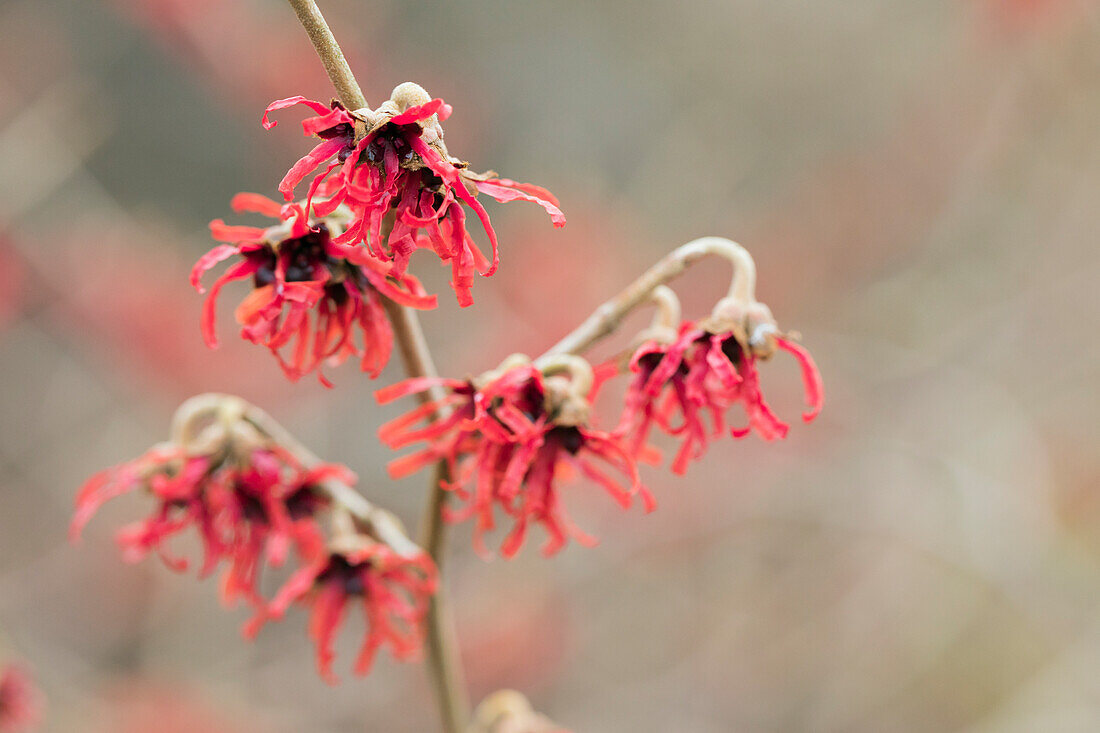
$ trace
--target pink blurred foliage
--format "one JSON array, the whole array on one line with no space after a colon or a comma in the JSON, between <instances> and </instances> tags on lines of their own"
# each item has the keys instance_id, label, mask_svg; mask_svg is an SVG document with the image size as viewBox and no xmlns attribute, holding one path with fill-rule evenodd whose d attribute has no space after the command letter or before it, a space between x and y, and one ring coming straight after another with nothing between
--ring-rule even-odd
<instances>
[{"instance_id":1,"label":"pink blurred foliage","mask_svg":"<svg viewBox=\"0 0 1100 733\"><path fill-rule=\"evenodd\" d=\"M652 263L632 253L653 251L632 240L632 233L617 214L578 205L579 199L568 208L569 225L560 230L536 226L515 218L502 228L501 241L520 245L512 247L503 246L501 256L503 269L497 279L497 291L504 303L510 326L505 328L490 327L477 344L478 352L496 354L541 352L573 328L601 303L614 294L616 288L624 286ZM610 279L607 273L621 273Z\"/></svg>"},{"instance_id":2,"label":"pink blurred foliage","mask_svg":"<svg viewBox=\"0 0 1100 733\"><path fill-rule=\"evenodd\" d=\"M272 99L287 96L287 89L328 89L328 83L322 67L317 63L311 47L305 40L293 14L281 5L272 9L251 0L112 0L113 6L150 35L214 89L221 99L250 113ZM341 38L345 51L357 70L365 67L351 38Z\"/></svg>"},{"instance_id":3,"label":"pink blurred foliage","mask_svg":"<svg viewBox=\"0 0 1100 733\"><path fill-rule=\"evenodd\" d=\"M532 691L553 684L560 676L566 664L573 632L569 601L561 594L545 595L527 593L517 596L512 586L487 591L486 596L478 599L475 606L482 611L462 620L462 657L471 691L475 699L503 686Z\"/></svg>"},{"instance_id":4,"label":"pink blurred foliage","mask_svg":"<svg viewBox=\"0 0 1100 733\"><path fill-rule=\"evenodd\" d=\"M26 289L25 282L27 275L26 268L21 258L11 244L10 240L0 234L0 338L4 332L17 318L23 303Z\"/></svg>"},{"instance_id":5,"label":"pink blurred foliage","mask_svg":"<svg viewBox=\"0 0 1100 733\"><path fill-rule=\"evenodd\" d=\"M990 29L998 33L1006 33L1011 36L1020 37L1039 35L1056 32L1084 19L1084 15L1097 12L1097 0L984 0L984 14L989 20Z\"/></svg>"},{"instance_id":6,"label":"pink blurred foliage","mask_svg":"<svg viewBox=\"0 0 1100 733\"><path fill-rule=\"evenodd\" d=\"M77 234L55 246L66 255L56 257L57 266L48 274L52 314L80 334L123 373L150 379L164 396L179 400L201 390L218 389L234 392L253 400L266 400L268 404L288 397L280 371L235 342L212 352L203 346L199 332L200 302L183 276L190 264L178 254L189 250L173 232L151 225L138 230L130 226L89 222L72 227ZM97 243L96 257L84 256L89 239ZM149 247L152 240L164 246Z\"/></svg>"},{"instance_id":7,"label":"pink blurred foliage","mask_svg":"<svg viewBox=\"0 0 1100 733\"><path fill-rule=\"evenodd\" d=\"M42 695L35 685L26 669L15 664L0 665L0 733L28 733L39 725L43 717L45 702Z\"/></svg>"},{"instance_id":8,"label":"pink blurred foliage","mask_svg":"<svg viewBox=\"0 0 1100 733\"><path fill-rule=\"evenodd\" d=\"M246 722L244 713L230 714L220 709L197 692L175 683L157 682L144 678L132 678L117 681L105 695L109 710L103 717L104 724L94 730L115 733L263 733L269 729L253 721Z\"/></svg>"}]
</instances>

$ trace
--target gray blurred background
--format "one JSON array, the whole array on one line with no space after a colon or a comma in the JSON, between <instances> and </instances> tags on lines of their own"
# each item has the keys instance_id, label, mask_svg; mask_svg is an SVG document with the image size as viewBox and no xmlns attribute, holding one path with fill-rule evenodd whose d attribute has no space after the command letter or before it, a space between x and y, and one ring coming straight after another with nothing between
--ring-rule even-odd
<instances>
[{"instance_id":1,"label":"gray blurred background","mask_svg":"<svg viewBox=\"0 0 1100 733\"><path fill-rule=\"evenodd\" d=\"M443 304L423 319L443 371L459 377L494 365L509 352L542 350L667 250L704 233L733 237L757 255L760 296L815 354L827 383L827 407L815 425L801 425L797 366L782 358L763 367L764 388L777 410L795 423L787 442L722 441L682 479L649 472L660 510L625 512L580 482L564 496L574 518L603 543L543 560L532 542L517 560L485 563L470 552L468 527L454 530L449 577L473 697L513 686L576 733L694 732L937 733L1086 732L1100 730L1100 286L1100 10L1090 0L713 0L600 2L330 0L322 3L372 104L410 78L455 106L446 131L450 150L479 168L547 186L558 194L570 225L554 232L539 209L522 203L490 208L502 240L501 272L475 285L475 306L460 313L449 296L447 273L426 255L412 262ZM375 407L371 389L400 378L397 362L374 384L349 365L330 372L337 389L286 382L267 352L233 337L233 288L223 296L220 350L203 347L188 267L210 245L205 228L238 190L268 193L305 145L292 112L269 134L258 123L267 101L296 94L327 100L332 91L290 9L278 0L3 0L0 5L0 655L26 660L51 700L47 731L176 732L432 731L436 721L422 668L383 657L367 680L349 675L358 629L351 623L336 666L345 682L331 689L316 677L302 612L245 643L237 631L247 612L220 608L216 582L176 576L154 562L123 566L110 539L114 527L144 511L138 496L102 511L79 550L64 538L73 495L85 477L164 438L174 405L196 391L235 391L267 408L321 454L357 470L363 491L414 524L426 480L388 481L374 429L398 410ZM702 316L725 286L726 270L715 265L680 280L688 316Z\"/></svg>"}]
</instances>

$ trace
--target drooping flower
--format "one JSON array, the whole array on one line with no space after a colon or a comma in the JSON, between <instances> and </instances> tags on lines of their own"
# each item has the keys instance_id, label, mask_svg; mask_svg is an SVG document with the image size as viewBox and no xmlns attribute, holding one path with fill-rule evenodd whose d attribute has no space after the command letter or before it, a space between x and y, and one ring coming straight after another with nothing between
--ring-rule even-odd
<instances>
[{"instance_id":1,"label":"drooping flower","mask_svg":"<svg viewBox=\"0 0 1100 733\"><path fill-rule=\"evenodd\" d=\"M378 433L383 443L395 449L419 442L428 443L422 450L391 462L389 473L399 478L441 459L449 465L451 479L442 485L465 503L459 510L447 510L446 519L456 522L475 517L474 544L479 553L486 554L483 534L494 527L497 508L513 520L513 527L501 545L502 556L512 557L520 550L531 522L541 524L549 536L541 551L548 556L560 550L570 537L589 547L597 541L577 528L567 515L560 499L560 484L570 473L577 472L600 485L626 509L639 494L648 511L655 507L652 497L641 483L635 462L618 436L591 427L588 423L591 369L584 364L580 377L548 376L531 363L508 364L478 380L410 379L376 392L380 404L441 385L449 391L441 401L425 404L384 425ZM625 476L625 482L614 479L597 464L597 460Z\"/></svg>"},{"instance_id":2,"label":"drooping flower","mask_svg":"<svg viewBox=\"0 0 1100 733\"><path fill-rule=\"evenodd\" d=\"M95 474L81 488L76 498L75 512L70 527L70 539L78 540L84 528L101 506L111 499L142 489L148 491L156 500L156 508L149 517L120 529L116 536L126 562L139 562L151 552L156 552L167 566L177 571L186 570L190 562L170 553L166 544L171 538L192 526L198 530L204 549L204 559L201 574L208 575L225 553L204 497L203 487L211 468L212 458L207 455L188 456L181 447L170 444L158 444L137 459L118 465Z\"/></svg>"},{"instance_id":3,"label":"drooping flower","mask_svg":"<svg viewBox=\"0 0 1100 733\"><path fill-rule=\"evenodd\" d=\"M778 335L766 307L756 304L754 320L748 329L726 318L714 317L698 323L686 322L681 325L678 335L668 343L651 338L641 345L630 360L630 369L634 375L626 395L624 412L616 432L628 436L631 451L636 455L645 449L647 438L653 426L680 439L681 445L672 463L673 472L683 474L691 460L700 458L706 451L708 441L726 431L726 412L739 404L747 415L748 425L730 429L731 436L742 438L754 431L768 441L784 438L790 427L772 412L761 390L757 361L771 356L777 348L791 353L800 363L808 409L802 416L806 422L813 421L823 405L823 388L820 374L810 354L791 339ZM706 414L710 415L711 429L706 426Z\"/></svg>"},{"instance_id":4,"label":"drooping flower","mask_svg":"<svg viewBox=\"0 0 1100 733\"><path fill-rule=\"evenodd\" d=\"M174 537L194 528L204 548L200 576L209 575L223 559L229 563L223 583L223 598L228 604L240 597L256 605L262 601L258 590L259 576L264 565L278 566L284 563L292 546L300 549L320 535L315 516L326 502L314 489L330 477L351 484L355 476L344 467L325 463L308 469L286 450L265 440L239 423L231 428L215 422L189 448L177 443L160 444L136 459L95 474L80 490L70 530L74 542L100 507L113 498L142 489L151 495L156 505L151 515L118 531L117 539L127 562L138 562L155 551L172 570L183 571L190 567L187 559L173 555L168 546Z\"/></svg>"},{"instance_id":5,"label":"drooping flower","mask_svg":"<svg viewBox=\"0 0 1100 733\"><path fill-rule=\"evenodd\" d=\"M239 597L254 605L264 602L258 591L260 574L265 564L278 567L284 564L292 547L301 550L320 536L316 521L317 514L328 502L314 490L324 480L334 479L347 484L354 483L355 476L343 466L325 463L307 470L282 451L258 450L253 452L249 465L231 480L211 486L209 500L222 528L228 550L229 566L224 574L222 588L223 600L229 603Z\"/></svg>"},{"instance_id":6,"label":"drooping flower","mask_svg":"<svg viewBox=\"0 0 1100 733\"><path fill-rule=\"evenodd\" d=\"M393 345L393 333L381 297L419 309L436 307L436 297L427 295L416 278L370 256L360 249L335 243L343 221L336 215L311 223L300 204L280 205L261 195L241 193L231 203L233 210L256 212L280 219L280 224L267 228L227 225L219 219L210 223L214 239L224 242L203 256L192 269L191 282L202 293L201 276L221 261L233 257L240 258L212 286L203 307L202 332L208 345L216 347L215 322L217 296L226 283L251 278L253 289L235 311L243 339L266 346L275 355L288 378L295 380L315 369L322 384L332 386L321 370L325 362L337 364L354 355L360 359L361 369L375 378L387 364ZM362 344L356 342L355 328L362 333Z\"/></svg>"},{"instance_id":7,"label":"drooping flower","mask_svg":"<svg viewBox=\"0 0 1100 733\"><path fill-rule=\"evenodd\" d=\"M25 733L36 727L41 721L44 706L42 696L25 669L15 664L0 665L0 733Z\"/></svg>"},{"instance_id":8,"label":"drooping flower","mask_svg":"<svg viewBox=\"0 0 1100 733\"><path fill-rule=\"evenodd\" d=\"M324 164L324 168L311 182L308 201L319 195L327 201L317 203L314 210L323 213L343 204L354 214L346 231L335 239L342 244L361 244L377 258L393 262L396 274L404 273L413 251L428 247L452 267L452 284L460 306L470 306L474 272L491 277L499 261L497 237L486 211L476 196L481 192L501 202L524 200L540 204L550 215L555 226L564 226L565 219L554 196L540 187L497 177L495 173L473 173L465 162L448 154L440 123L450 115L452 108L441 99L433 99L418 85L407 81L395 88L390 98L375 111L367 109L348 111L335 101L329 106L299 96L273 102L264 113L263 124L267 129L277 124L267 118L272 111L303 103L318 114L303 121L303 132L322 141L288 171L279 188L289 202L297 185ZM492 250L487 259L468 233L464 205L474 212L485 230ZM366 131L360 138L356 136L357 123Z\"/></svg>"},{"instance_id":9,"label":"drooping flower","mask_svg":"<svg viewBox=\"0 0 1100 733\"><path fill-rule=\"evenodd\" d=\"M281 619L293 604L310 606L309 635L315 645L319 673L329 683L337 682L333 669L335 637L350 605L359 603L365 618L366 634L354 666L355 674L367 675L379 648L388 647L395 658L405 660L419 653L423 637L423 621L437 582L436 566L424 552L400 553L392 547L365 534L341 537L327 545L317 538L304 553L305 563L285 583L268 604L262 607L246 628L246 636L254 636L268 620Z\"/></svg>"}]
</instances>

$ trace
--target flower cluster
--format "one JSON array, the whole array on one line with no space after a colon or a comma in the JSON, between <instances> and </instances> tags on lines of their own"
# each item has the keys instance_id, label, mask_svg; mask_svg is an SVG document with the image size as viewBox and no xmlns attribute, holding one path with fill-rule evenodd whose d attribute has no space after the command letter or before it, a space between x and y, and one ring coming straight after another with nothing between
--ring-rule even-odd
<instances>
[{"instance_id":1,"label":"flower cluster","mask_svg":"<svg viewBox=\"0 0 1100 733\"><path fill-rule=\"evenodd\" d=\"M352 483L354 475L340 465L324 464L308 469L286 450L262 438L258 432L239 423L213 423L195 444L160 443L140 457L98 473L86 482L76 498L76 509L70 530L72 539L78 540L85 526L102 505L113 498L139 490L147 492L156 502L150 515L121 529L116 536L124 561L137 562L154 552L174 571L186 571L191 563L169 549L172 538L195 529L204 549L199 576L209 576L224 560L230 566L222 584L226 602L239 598L258 602L259 573L264 564L282 566L290 549L321 535L315 516L327 501L316 491L320 483L331 478Z\"/></svg>"},{"instance_id":2,"label":"flower cluster","mask_svg":"<svg viewBox=\"0 0 1100 733\"><path fill-rule=\"evenodd\" d=\"M318 522L323 510L346 517L348 509L333 497L331 485L351 486L356 477L343 466L306 461L264 433L245 415L243 402L215 396L212 409L184 411L187 417L177 422L174 441L156 446L141 457L94 475L79 492L70 532L74 541L101 506L110 499L142 489L155 500L151 515L117 532L124 559L133 563L156 552L172 570L185 571L190 563L169 549L171 539L189 530L195 530L205 550L200 575L207 576L224 563L222 597L227 606L242 599L255 609L255 617L245 627L246 636L252 637L267 619L281 618L293 602L313 606L312 630L322 674L331 681L331 639L348 596L362 596L368 623L366 646L355 669L364 674L376 649L388 644L398 658L406 658L419 649L422 617L436 580L432 562L405 537L396 520L382 510L366 505L368 521L353 521L341 531L340 541L356 543L353 551L333 550ZM283 566L292 553L301 566L269 601L260 591L262 570ZM190 404L204 404L204 397Z\"/></svg>"},{"instance_id":3,"label":"flower cluster","mask_svg":"<svg viewBox=\"0 0 1100 733\"><path fill-rule=\"evenodd\" d=\"M367 632L354 666L356 674L364 675L369 671L378 649L387 645L396 659L410 659L418 654L422 641L422 625L437 583L436 567L423 552L401 554L393 547L361 533L344 536L329 545L315 541L306 551L302 567L294 573L246 627L246 636L254 636L268 619L281 619L290 606L296 603L310 606L309 634L316 647L319 672L326 681L336 682L332 669L335 636L349 603L359 604L364 615Z\"/></svg>"},{"instance_id":4,"label":"flower cluster","mask_svg":"<svg viewBox=\"0 0 1100 733\"><path fill-rule=\"evenodd\" d=\"M238 258L212 286L203 308L202 331L207 344L216 347L215 320L216 298L228 282L250 279L253 289L235 310L243 338L269 348L291 380L316 370L321 382L331 386L321 370L325 361L336 365L351 356L359 357L362 370L376 377L387 363L393 347L393 332L381 298L414 308L435 308L437 298L426 294L414 276L396 272L393 265L370 256L360 248L336 243L347 218L335 215L311 221L299 203L280 205L261 195L242 193L233 198L232 207L236 212L256 212L278 219L280 223L267 228L228 225L219 219L211 223L212 237L225 243L214 248L197 262L191 273L191 283L202 292L201 276L224 259ZM359 329L362 343L357 343L354 330Z\"/></svg>"},{"instance_id":5,"label":"flower cluster","mask_svg":"<svg viewBox=\"0 0 1100 733\"><path fill-rule=\"evenodd\" d=\"M338 244L360 245L380 261L392 262L397 276L403 275L414 250L429 249L452 268L452 285L461 306L472 304L471 288L475 271L490 277L499 263L497 238L487 213L477 197L481 192L501 202L523 200L537 203L547 211L556 227L566 223L555 197L543 188L498 177L493 173L473 173L465 162L450 155L444 142L441 124L451 113L451 107L438 98L432 99L421 86L408 81L398 86L378 109L347 110L336 100L328 106L300 96L274 101L265 112L262 124L269 129L277 124L267 118L271 112L302 103L317 114L302 121L304 133L321 141L289 170L278 187L288 202L293 199L296 186L324 165L310 183L307 202L320 217L342 205L352 212L347 231L335 238ZM464 205L474 212L485 230L491 249L491 257L486 257L468 233Z\"/></svg>"},{"instance_id":6,"label":"flower cluster","mask_svg":"<svg viewBox=\"0 0 1100 733\"><path fill-rule=\"evenodd\" d=\"M668 338L649 337L634 353L628 366L634 376L627 390L622 418L616 432L628 437L631 450L636 456L645 449L648 436L653 426L681 440L680 448L672 462L672 471L683 475L690 461L704 455L710 437L726 433L726 412L740 404L748 418L747 426L730 428L731 435L740 439L755 431L767 441L784 438L790 427L777 417L763 397L756 363L773 355L778 348L793 354L800 363L808 408L802 418L808 423L816 417L824 403L821 377L810 354L790 338L779 335L768 307L754 302L745 306L728 300L720 302L713 316L701 322L682 322L677 333ZM709 414L713 427L708 431L704 417Z\"/></svg>"},{"instance_id":7,"label":"flower cluster","mask_svg":"<svg viewBox=\"0 0 1100 733\"><path fill-rule=\"evenodd\" d=\"M485 555L484 534L494 527L497 508L512 520L513 526L501 545L501 555L511 558L520 550L531 522L542 525L549 537L541 552L548 556L560 550L570 537L589 547L596 541L573 524L562 505L559 485L568 474L578 472L601 486L626 509L638 494L649 511L655 507L653 498L641 483L635 462L618 437L589 425L591 368L578 357L562 363L571 376L558 373L559 365L536 366L521 357L507 360L500 368L475 380L411 379L377 391L376 396L381 404L442 385L448 392L442 400L427 403L384 425L379 431L380 440L393 449L424 441L427 447L390 463L390 474L397 479L436 461L446 461L451 478L442 485L464 503L458 510L448 510L447 519L454 522L476 517L474 540L476 549ZM620 473L626 481L617 480L600 468L599 462Z\"/></svg>"},{"instance_id":8,"label":"flower cluster","mask_svg":"<svg viewBox=\"0 0 1100 733\"><path fill-rule=\"evenodd\" d=\"M392 450L420 444L417 450L388 464L395 479L437 463L443 468L438 486L457 500L441 510L449 522L474 521L474 549L486 556L485 536L502 516L511 524L499 548L504 558L517 555L534 523L548 535L541 553L553 556L571 540L590 547L597 542L571 521L562 502L563 484L578 475L598 485L625 509L638 497L648 512L656 503L641 481L637 465L658 454L648 441L654 428L681 441L670 468L681 475L717 435L784 438L789 428L764 400L756 363L785 350L800 362L810 422L823 406L822 380L810 354L778 329L768 308L754 299L755 266L745 249L728 240L704 237L674 251L538 360L517 355L477 378L459 380L418 376L375 392L379 404L418 394L423 404L379 428L379 439ZM491 276L499 264L498 240L480 195L502 202L522 200L539 204L559 228L566 223L555 197L543 188L472 170L447 151L442 124L452 107L408 81L376 109L349 109L337 101L325 104L297 96L275 101L263 113L262 126L272 129L271 113L302 104L314 112L302 122L303 132L319 142L292 166L277 187L286 202L241 192L231 202L232 209L275 219L267 228L210 222L216 245L194 265L190 282L202 293L202 276L226 260L233 260L212 285L202 308L201 331L208 345L215 346L216 299L227 283L250 281L252 289L235 310L243 339L269 348L291 381L311 373L331 388L323 370L355 356L372 379L382 373L393 349L397 324L413 374L431 373L405 307L430 310L438 303L407 270L416 250L431 250L449 269L458 305L471 306L474 275ZM174 537L194 531L203 546L202 577L224 566L222 596L227 605L244 600L255 612L243 630L250 639L297 604L311 609L308 627L321 677L334 682L335 638L350 605L361 608L367 631L353 668L364 675L383 646L401 660L418 653L438 575L432 559L406 537L398 522L350 488L356 478L343 466L321 463L260 411L235 398L208 394L180 407L171 441L92 477L78 493L71 532L75 540L104 502L140 490L153 499L152 513L116 534L125 560L137 561L156 553L172 569L183 572L190 563L170 550ZM706 320L681 321L677 296L664 284L701 255L723 255L735 268L729 293ZM595 369L578 354L617 327L625 315L648 298L658 304L660 321L644 333L628 364L616 360ZM488 697L471 729L480 733L538 733L561 730L515 692ZM616 429L597 429L592 414L596 387L625 368L633 375ZM0 731L15 730L27 717L21 678L0 676ZM262 593L262 575L293 560L296 564L272 596ZM487 234L488 255L474 240L466 224L471 211ZM728 428L728 412L737 405L747 414L747 426ZM303 200L295 193L309 179Z\"/></svg>"},{"instance_id":9,"label":"flower cluster","mask_svg":"<svg viewBox=\"0 0 1100 733\"><path fill-rule=\"evenodd\" d=\"M42 718L43 704L42 697L26 670L15 664L0 665L0 733L24 733L31 730L38 725Z\"/></svg>"}]
</instances>

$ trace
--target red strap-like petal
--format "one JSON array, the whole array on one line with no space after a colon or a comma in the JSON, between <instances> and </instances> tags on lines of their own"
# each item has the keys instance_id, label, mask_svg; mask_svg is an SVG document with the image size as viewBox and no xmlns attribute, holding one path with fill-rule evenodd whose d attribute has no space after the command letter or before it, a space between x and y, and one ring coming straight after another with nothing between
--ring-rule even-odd
<instances>
[{"instance_id":1,"label":"red strap-like petal","mask_svg":"<svg viewBox=\"0 0 1100 733\"><path fill-rule=\"evenodd\" d=\"M449 117L452 110L451 106L447 104L440 98L435 98L421 105L417 105L409 108L404 112L391 118L390 124L400 125L414 123L428 118L435 114L439 113L439 119L442 121Z\"/></svg>"},{"instance_id":2,"label":"red strap-like petal","mask_svg":"<svg viewBox=\"0 0 1100 733\"><path fill-rule=\"evenodd\" d=\"M307 175L318 168L323 162L335 155L345 146L345 142L337 137L330 140L326 140L317 145L307 154L298 160L291 168L280 182L277 189L284 195L285 200L290 201L293 197L293 190Z\"/></svg>"},{"instance_id":3,"label":"red strap-like petal","mask_svg":"<svg viewBox=\"0 0 1100 733\"><path fill-rule=\"evenodd\" d=\"M352 125L354 121L352 117L342 108L336 108L327 111L319 116L306 118L302 123L304 133L309 136L318 135L323 132L342 124Z\"/></svg>"},{"instance_id":4,"label":"red strap-like petal","mask_svg":"<svg viewBox=\"0 0 1100 733\"><path fill-rule=\"evenodd\" d=\"M236 225L228 225L221 219L214 219L209 225L213 239L218 241L235 243L246 242L258 242L263 240L266 230L260 227Z\"/></svg>"},{"instance_id":5,"label":"red strap-like petal","mask_svg":"<svg viewBox=\"0 0 1100 733\"><path fill-rule=\"evenodd\" d=\"M522 200L536 203L543 207L550 216L554 226L559 228L565 226L566 218L561 210L551 198L547 198L522 190L519 186L523 185L507 179L498 179L486 181L474 181L478 190L489 195L499 202L505 203L516 200ZM545 190L539 189L540 193Z\"/></svg>"},{"instance_id":6,"label":"red strap-like petal","mask_svg":"<svg viewBox=\"0 0 1100 733\"><path fill-rule=\"evenodd\" d=\"M202 334L207 345L212 348L217 347L218 341L215 332L216 308L216 299L223 286L231 281L243 279L253 274L258 268L257 264L244 261L229 268L222 277L217 280L211 288L210 292L203 304L200 326Z\"/></svg>"},{"instance_id":7,"label":"red strap-like petal","mask_svg":"<svg viewBox=\"0 0 1100 733\"><path fill-rule=\"evenodd\" d=\"M235 245L223 244L215 247L201 257L196 263L192 269L190 276L190 281L193 287L197 289L200 294L205 292L205 288L202 286L200 281L203 274L220 262L236 254L240 250Z\"/></svg>"},{"instance_id":8,"label":"red strap-like petal","mask_svg":"<svg viewBox=\"0 0 1100 733\"><path fill-rule=\"evenodd\" d=\"M235 212L253 212L280 219L281 205L269 198L260 194L247 192L242 192L235 195L231 200L230 205Z\"/></svg>"},{"instance_id":9,"label":"red strap-like petal","mask_svg":"<svg viewBox=\"0 0 1100 733\"><path fill-rule=\"evenodd\" d=\"M291 97L273 101L264 111L261 122L262 126L266 129L271 129L278 125L277 121L269 120L269 114L274 111L291 107L299 104L303 104L308 106L320 115L326 114L331 110L328 106L316 101L310 100L302 96L298 95Z\"/></svg>"},{"instance_id":10,"label":"red strap-like petal","mask_svg":"<svg viewBox=\"0 0 1100 733\"><path fill-rule=\"evenodd\" d=\"M386 404L395 400L416 393L423 392L434 386L439 385L452 389L464 387L466 383L461 380L436 377L418 377L404 380L380 389L375 392L376 401L380 404Z\"/></svg>"},{"instance_id":11,"label":"red strap-like petal","mask_svg":"<svg viewBox=\"0 0 1100 733\"><path fill-rule=\"evenodd\" d=\"M783 338L777 338L776 343L782 349L792 354L799 362L801 369L806 401L810 409L802 414L805 422L810 422L819 414L823 406L824 396L823 381L815 362L809 352L800 345L796 343Z\"/></svg>"}]
</instances>

